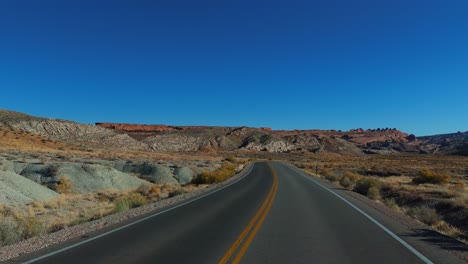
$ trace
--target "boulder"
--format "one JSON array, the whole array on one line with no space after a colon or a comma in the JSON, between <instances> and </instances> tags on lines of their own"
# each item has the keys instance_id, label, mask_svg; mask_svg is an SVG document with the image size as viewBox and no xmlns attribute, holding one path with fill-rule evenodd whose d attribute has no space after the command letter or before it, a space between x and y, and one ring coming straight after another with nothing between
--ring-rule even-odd
<instances>
[{"instance_id":1,"label":"boulder","mask_svg":"<svg viewBox=\"0 0 468 264\"><path fill-rule=\"evenodd\" d=\"M195 175L195 172L193 171L188 167L179 167L174 169L174 178L181 184L186 184L191 182Z\"/></svg>"}]
</instances>

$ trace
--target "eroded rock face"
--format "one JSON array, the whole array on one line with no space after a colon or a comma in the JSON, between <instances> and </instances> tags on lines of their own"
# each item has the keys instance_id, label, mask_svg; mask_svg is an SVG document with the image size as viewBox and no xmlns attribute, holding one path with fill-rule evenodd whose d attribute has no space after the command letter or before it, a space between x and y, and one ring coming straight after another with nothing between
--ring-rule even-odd
<instances>
[{"instance_id":1,"label":"eroded rock face","mask_svg":"<svg viewBox=\"0 0 468 264\"><path fill-rule=\"evenodd\" d=\"M46 165L40 164L29 164L21 171L20 175L21 175L31 180L40 184L44 183L43 182L43 176L44 172L46 169L47 168Z\"/></svg>"},{"instance_id":2,"label":"eroded rock face","mask_svg":"<svg viewBox=\"0 0 468 264\"><path fill-rule=\"evenodd\" d=\"M56 176L59 178L65 176L69 178L73 186L73 191L82 193L98 191L98 190L109 189L125 190L134 189L144 184L150 183L136 177L117 170L109 166L104 166L96 164L84 164L64 163L59 165Z\"/></svg>"},{"instance_id":3,"label":"eroded rock face","mask_svg":"<svg viewBox=\"0 0 468 264\"><path fill-rule=\"evenodd\" d=\"M37 121L34 120L30 121L22 121L15 123L11 124L14 128L19 129L36 134L48 137L53 139L65 141L87 141L96 142L102 139L109 137L115 136L117 134L110 130L108 130L89 125L81 124L70 122L64 122L55 120Z\"/></svg>"},{"instance_id":4,"label":"eroded rock face","mask_svg":"<svg viewBox=\"0 0 468 264\"><path fill-rule=\"evenodd\" d=\"M54 140L62 141L68 143L80 143L84 142L93 145L103 145L112 148L126 150L150 150L148 145L136 140L125 134L120 134L108 129L99 127L71 122L54 120L30 120L28 121L21 121L10 124L12 127L32 133L47 137Z\"/></svg>"},{"instance_id":5,"label":"eroded rock face","mask_svg":"<svg viewBox=\"0 0 468 264\"><path fill-rule=\"evenodd\" d=\"M197 151L210 144L210 139L202 137L186 135L182 134L167 134L162 135L157 135L149 137L142 141L149 145L152 150L157 151L169 151L173 152L184 151Z\"/></svg>"},{"instance_id":6,"label":"eroded rock face","mask_svg":"<svg viewBox=\"0 0 468 264\"><path fill-rule=\"evenodd\" d=\"M0 204L22 204L30 202L37 200L45 200L53 198L57 196L57 193L41 185L22 176L12 172L8 171L0 171Z\"/></svg>"},{"instance_id":7,"label":"eroded rock face","mask_svg":"<svg viewBox=\"0 0 468 264\"><path fill-rule=\"evenodd\" d=\"M131 173L136 175L149 181L158 184L178 184L178 181L174 177L173 173L169 167L161 165L148 163L128 163L123 167L122 171L127 173Z\"/></svg>"},{"instance_id":8,"label":"eroded rock face","mask_svg":"<svg viewBox=\"0 0 468 264\"><path fill-rule=\"evenodd\" d=\"M253 142L248 143L244 148L243 146L244 149L249 150L258 151L279 152L284 152L297 149L296 148L296 146L285 141L281 140L272 140L265 143Z\"/></svg>"}]
</instances>

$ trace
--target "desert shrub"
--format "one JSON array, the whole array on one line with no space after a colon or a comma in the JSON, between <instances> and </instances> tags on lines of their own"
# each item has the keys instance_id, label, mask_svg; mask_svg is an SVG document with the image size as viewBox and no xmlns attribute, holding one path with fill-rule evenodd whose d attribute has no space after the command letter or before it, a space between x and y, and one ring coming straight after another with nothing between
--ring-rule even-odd
<instances>
[{"instance_id":1,"label":"desert shrub","mask_svg":"<svg viewBox=\"0 0 468 264\"><path fill-rule=\"evenodd\" d=\"M343 177L347 177L348 179L354 183L355 183L361 179L361 175L359 174L347 171L343 175Z\"/></svg>"},{"instance_id":2,"label":"desert shrub","mask_svg":"<svg viewBox=\"0 0 468 264\"><path fill-rule=\"evenodd\" d=\"M224 159L226 160L225 161L233 163L237 163L237 159L233 157L228 157Z\"/></svg>"},{"instance_id":3,"label":"desert shrub","mask_svg":"<svg viewBox=\"0 0 468 264\"><path fill-rule=\"evenodd\" d=\"M304 163L296 163L294 164L297 168L304 169L305 169L305 167Z\"/></svg>"},{"instance_id":4,"label":"desert shrub","mask_svg":"<svg viewBox=\"0 0 468 264\"><path fill-rule=\"evenodd\" d=\"M361 175L351 172L348 171L344 173L340 180L340 185L346 188L349 188L361 179Z\"/></svg>"},{"instance_id":5,"label":"desert shrub","mask_svg":"<svg viewBox=\"0 0 468 264\"><path fill-rule=\"evenodd\" d=\"M133 193L129 195L130 204L131 208L139 207L148 203L147 199L145 197L138 193Z\"/></svg>"},{"instance_id":6,"label":"desert shrub","mask_svg":"<svg viewBox=\"0 0 468 264\"><path fill-rule=\"evenodd\" d=\"M365 195L372 199L377 199L380 194L380 183L378 180L371 178L361 178L355 185L353 190L358 193Z\"/></svg>"},{"instance_id":7,"label":"desert shrub","mask_svg":"<svg viewBox=\"0 0 468 264\"><path fill-rule=\"evenodd\" d=\"M183 189L178 189L176 190L175 190L169 193L168 196L168 197L172 197L177 196L182 194L187 193L187 191Z\"/></svg>"},{"instance_id":8,"label":"desert shrub","mask_svg":"<svg viewBox=\"0 0 468 264\"><path fill-rule=\"evenodd\" d=\"M143 196L139 193L130 193L130 194L120 197L114 200L114 212L116 213L129 210L129 209L139 207L148 203L148 200Z\"/></svg>"},{"instance_id":9,"label":"desert shrub","mask_svg":"<svg viewBox=\"0 0 468 264\"><path fill-rule=\"evenodd\" d=\"M129 210L131 207L131 205L129 199L126 197L120 197L115 200L114 203L115 209L114 207L114 212L117 213Z\"/></svg>"},{"instance_id":10,"label":"desert shrub","mask_svg":"<svg viewBox=\"0 0 468 264\"><path fill-rule=\"evenodd\" d=\"M325 179L332 182L336 182L340 181L341 177L338 175L333 171L327 168L323 168L325 169L321 169L318 173L319 175L324 176Z\"/></svg>"},{"instance_id":11,"label":"desert shrub","mask_svg":"<svg viewBox=\"0 0 468 264\"><path fill-rule=\"evenodd\" d=\"M449 224L448 224L444 221L439 221L431 226L439 232L448 236L458 238L463 236L464 234L461 230Z\"/></svg>"},{"instance_id":12,"label":"desert shrub","mask_svg":"<svg viewBox=\"0 0 468 264\"><path fill-rule=\"evenodd\" d=\"M339 183L340 183L340 185L346 188L348 188L352 186L353 184L353 183L349 178L344 176L345 177L342 177Z\"/></svg>"},{"instance_id":13,"label":"desert shrub","mask_svg":"<svg viewBox=\"0 0 468 264\"><path fill-rule=\"evenodd\" d=\"M21 239L21 233L17 226L17 224L15 220L11 217L4 217L0 222L0 246L9 245L20 241Z\"/></svg>"},{"instance_id":14,"label":"desert shrub","mask_svg":"<svg viewBox=\"0 0 468 264\"><path fill-rule=\"evenodd\" d=\"M325 179L332 182L336 182L340 180L341 178L340 176L333 174L329 175L327 175L326 174Z\"/></svg>"},{"instance_id":15,"label":"desert shrub","mask_svg":"<svg viewBox=\"0 0 468 264\"><path fill-rule=\"evenodd\" d=\"M34 216L29 216L31 217L27 217L16 220L18 221L18 227L21 233L21 238L26 239L37 236L45 234L47 232L47 228L46 224L42 222Z\"/></svg>"},{"instance_id":16,"label":"desert shrub","mask_svg":"<svg viewBox=\"0 0 468 264\"><path fill-rule=\"evenodd\" d=\"M411 207L407 212L408 215L428 225L433 225L442 220L441 219L441 218L437 213L435 209L427 207Z\"/></svg>"},{"instance_id":17,"label":"desert shrub","mask_svg":"<svg viewBox=\"0 0 468 264\"><path fill-rule=\"evenodd\" d=\"M231 163L223 163L222 167L217 170L212 172L206 171L203 172L195 177L192 181L192 183L197 184L211 184L223 181L236 174L236 165Z\"/></svg>"},{"instance_id":18,"label":"desert shrub","mask_svg":"<svg viewBox=\"0 0 468 264\"><path fill-rule=\"evenodd\" d=\"M416 184L422 184L426 183L435 184L443 184L448 183L448 182L450 178L448 175L443 174L439 174L427 169L422 169L419 173L417 177L413 178L412 182Z\"/></svg>"},{"instance_id":19,"label":"desert shrub","mask_svg":"<svg viewBox=\"0 0 468 264\"><path fill-rule=\"evenodd\" d=\"M400 209L394 198L386 198L388 199L384 199L384 201L383 201L386 206L392 209L398 210Z\"/></svg>"},{"instance_id":20,"label":"desert shrub","mask_svg":"<svg viewBox=\"0 0 468 264\"><path fill-rule=\"evenodd\" d=\"M73 186L69 178L65 176L62 176L58 182L54 185L54 190L59 193L62 194L66 194L71 193Z\"/></svg>"},{"instance_id":21,"label":"desert shrub","mask_svg":"<svg viewBox=\"0 0 468 264\"><path fill-rule=\"evenodd\" d=\"M147 198L152 199L158 198L160 195L161 190L160 189L157 185L153 184L144 184L137 188L136 192Z\"/></svg>"},{"instance_id":22,"label":"desert shrub","mask_svg":"<svg viewBox=\"0 0 468 264\"><path fill-rule=\"evenodd\" d=\"M320 170L319 169L319 174L326 177L327 176L331 176L335 174L329 169L325 168Z\"/></svg>"},{"instance_id":23,"label":"desert shrub","mask_svg":"<svg viewBox=\"0 0 468 264\"><path fill-rule=\"evenodd\" d=\"M367 193L367 197L369 197L371 199L376 200L380 198L380 188L378 187L373 186L369 188Z\"/></svg>"},{"instance_id":24,"label":"desert shrub","mask_svg":"<svg viewBox=\"0 0 468 264\"><path fill-rule=\"evenodd\" d=\"M464 191L465 186L464 182L458 181L454 183L452 189L456 191Z\"/></svg>"}]
</instances>

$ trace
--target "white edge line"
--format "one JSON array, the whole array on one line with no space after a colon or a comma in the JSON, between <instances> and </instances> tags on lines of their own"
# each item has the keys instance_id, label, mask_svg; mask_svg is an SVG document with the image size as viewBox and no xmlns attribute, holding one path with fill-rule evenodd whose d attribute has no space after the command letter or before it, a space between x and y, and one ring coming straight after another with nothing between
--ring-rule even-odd
<instances>
[{"instance_id":1,"label":"white edge line","mask_svg":"<svg viewBox=\"0 0 468 264\"><path fill-rule=\"evenodd\" d=\"M424 262L425 263L429 264L433 264L433 262L426 257L405 241L399 237L383 225L355 205L338 194L320 183L311 178L311 176L307 176L302 172L298 170L292 166L288 164L285 164L288 166L298 173L298 174L307 179L313 182L319 186L330 192L343 201L349 205L363 215L379 227L396 240L400 243Z\"/></svg>"},{"instance_id":2,"label":"white edge line","mask_svg":"<svg viewBox=\"0 0 468 264\"><path fill-rule=\"evenodd\" d=\"M229 184L200 196L185 202L173 207L171 207L162 211L138 220L136 221L104 233L88 239L69 246L52 252L47 254L22 263L27 264L33 263L60 253L82 245L98 239L100 238L121 230L137 224L157 216L173 210L193 202L220 191L242 180L248 176L251 172L253 170L254 164L252 164L249 170L245 175Z\"/></svg>"}]
</instances>

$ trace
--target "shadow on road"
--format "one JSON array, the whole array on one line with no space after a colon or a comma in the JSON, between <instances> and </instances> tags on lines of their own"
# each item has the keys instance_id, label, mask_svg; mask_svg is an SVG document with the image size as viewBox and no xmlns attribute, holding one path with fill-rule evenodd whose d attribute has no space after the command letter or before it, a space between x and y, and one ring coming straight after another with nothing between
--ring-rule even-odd
<instances>
[{"instance_id":1,"label":"shadow on road","mask_svg":"<svg viewBox=\"0 0 468 264\"><path fill-rule=\"evenodd\" d=\"M426 242L447 250L462 252L468 252L468 246L463 243L452 238L444 235L432 230L426 229L415 229L415 234L409 234L404 236L417 238Z\"/></svg>"}]
</instances>

